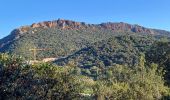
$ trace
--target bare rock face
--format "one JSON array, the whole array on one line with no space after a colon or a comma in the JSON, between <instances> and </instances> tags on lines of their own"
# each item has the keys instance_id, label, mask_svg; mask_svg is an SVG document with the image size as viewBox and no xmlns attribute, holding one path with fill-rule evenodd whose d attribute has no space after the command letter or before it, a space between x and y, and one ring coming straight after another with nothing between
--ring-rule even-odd
<instances>
[{"instance_id":1,"label":"bare rock face","mask_svg":"<svg viewBox=\"0 0 170 100\"><path fill-rule=\"evenodd\" d=\"M30 29L39 28L57 28L65 30L76 30L89 28L93 30L98 29L106 29L114 31L120 31L124 32L128 31L129 32L142 33L151 34L155 34L155 31L151 29L147 28L137 25L133 25L121 22L119 23L111 23L111 22L99 24L87 24L83 22L77 22L69 20L59 19L58 20L50 21L46 21L38 23L33 23L32 25L28 26L23 26L17 29L15 29L15 34L20 34L20 35L25 33L29 31ZM12 33L14 33L13 31ZM34 33L33 31L32 33Z\"/></svg>"},{"instance_id":2,"label":"bare rock face","mask_svg":"<svg viewBox=\"0 0 170 100\"><path fill-rule=\"evenodd\" d=\"M32 23L31 28L40 28L38 27L46 28L50 28L58 26L56 25L58 24L52 21L44 21L46 22L36 23L33 24Z\"/></svg>"},{"instance_id":3,"label":"bare rock face","mask_svg":"<svg viewBox=\"0 0 170 100\"><path fill-rule=\"evenodd\" d=\"M34 22L31 26L32 28L36 28L41 26L40 25L35 23Z\"/></svg>"},{"instance_id":4,"label":"bare rock face","mask_svg":"<svg viewBox=\"0 0 170 100\"><path fill-rule=\"evenodd\" d=\"M22 33L22 34L29 31L30 29L30 27L28 26L24 26L20 28L19 29L20 33Z\"/></svg>"},{"instance_id":5,"label":"bare rock face","mask_svg":"<svg viewBox=\"0 0 170 100\"><path fill-rule=\"evenodd\" d=\"M154 31L151 29L145 28L141 26L137 25L133 25L135 26L131 29L133 32L139 33L143 33L154 34Z\"/></svg>"},{"instance_id":6,"label":"bare rock face","mask_svg":"<svg viewBox=\"0 0 170 100\"><path fill-rule=\"evenodd\" d=\"M104 28L114 30L122 30L126 31L131 30L133 26L129 24L124 23L120 22L122 23L112 23L108 22L110 23L105 23L99 24Z\"/></svg>"},{"instance_id":7,"label":"bare rock face","mask_svg":"<svg viewBox=\"0 0 170 100\"><path fill-rule=\"evenodd\" d=\"M121 22L119 23L112 23L108 22L110 23L104 23L100 24L101 27L106 29L110 29L116 31L129 31L137 33L141 33L154 34L154 31L151 29L147 28L137 25L133 25Z\"/></svg>"},{"instance_id":8,"label":"bare rock face","mask_svg":"<svg viewBox=\"0 0 170 100\"><path fill-rule=\"evenodd\" d=\"M83 26L85 26L79 22L69 21L71 20L65 20L59 19L57 20L51 21L47 21L39 23L35 23L30 26L32 28L40 28L38 27L45 28L55 28L56 27L64 29L77 29Z\"/></svg>"}]
</instances>

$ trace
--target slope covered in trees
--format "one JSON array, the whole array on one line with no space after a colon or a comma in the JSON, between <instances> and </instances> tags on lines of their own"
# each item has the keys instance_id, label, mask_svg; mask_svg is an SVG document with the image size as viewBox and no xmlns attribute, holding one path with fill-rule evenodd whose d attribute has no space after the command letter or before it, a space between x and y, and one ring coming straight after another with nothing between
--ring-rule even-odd
<instances>
[{"instance_id":1,"label":"slope covered in trees","mask_svg":"<svg viewBox=\"0 0 170 100\"><path fill-rule=\"evenodd\" d=\"M111 100L135 100L139 99L144 100L149 100L170 99L170 68L170 49L169 37L170 33L166 31L146 28L138 25L132 25L125 23L112 23L92 24L88 24L66 20L62 20L58 20L32 24L31 26L25 26L15 30L8 36L0 40L0 52L7 52L10 54L2 53L0 55L0 99L31 99L68 100ZM49 57L57 58L56 61L49 63L38 63L30 64L27 62L35 57L38 60ZM33 55L30 49L45 49L48 51L40 51Z\"/></svg>"},{"instance_id":2,"label":"slope covered in trees","mask_svg":"<svg viewBox=\"0 0 170 100\"><path fill-rule=\"evenodd\" d=\"M111 38L107 40L102 40L104 41L97 42L88 47L84 48L77 52L72 55L70 55L66 58L56 60L56 64L61 65L65 65L69 63L71 61L76 63L77 65L78 66L84 68L90 68L94 66L103 67L110 66L115 64L119 64L123 65L126 64L130 66L132 66L138 64L139 60L139 56L141 52L146 52L155 41L158 41L155 38L147 35L120 35Z\"/></svg>"},{"instance_id":3,"label":"slope covered in trees","mask_svg":"<svg viewBox=\"0 0 170 100\"><path fill-rule=\"evenodd\" d=\"M146 53L146 58L149 64L150 63L157 63L160 67L161 69L162 67L165 71L165 76L166 82L169 86L170 84L170 42L157 42L155 43L151 46L151 47Z\"/></svg>"},{"instance_id":4,"label":"slope covered in trees","mask_svg":"<svg viewBox=\"0 0 170 100\"><path fill-rule=\"evenodd\" d=\"M24 26L19 28L12 31L10 35L0 40L0 52L9 52L13 54L21 55L27 59L33 59L32 52L29 51L29 49L36 48L47 48L51 50L40 52L42 51L38 52L37 57L38 58L40 59L46 57L59 57L71 54L85 47L90 46L88 45L102 40L106 40L116 35L127 34L133 34L137 35L141 34L145 35L160 36L164 35L165 36L169 36L169 32L161 30L157 30L143 27L138 25L133 25L125 23L111 23L111 22L99 24L87 24L83 22L78 22L67 20L58 19L60 20L41 22L43 23L36 23L29 26Z\"/></svg>"}]
</instances>

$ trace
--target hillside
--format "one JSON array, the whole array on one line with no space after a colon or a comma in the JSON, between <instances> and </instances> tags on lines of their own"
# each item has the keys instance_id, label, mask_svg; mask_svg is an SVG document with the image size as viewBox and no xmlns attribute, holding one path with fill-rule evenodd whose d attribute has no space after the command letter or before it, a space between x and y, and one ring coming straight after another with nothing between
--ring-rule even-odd
<instances>
[{"instance_id":1,"label":"hillside","mask_svg":"<svg viewBox=\"0 0 170 100\"><path fill-rule=\"evenodd\" d=\"M111 23L111 22L99 24L87 24L83 22L78 22L67 20L57 19L59 20L40 22L42 23L35 23L29 26L23 26L17 29L14 29L11 33L11 34L4 38L0 40L0 52L9 52L13 54L21 55L28 59L33 59L32 52L28 50L34 48L47 49L49 50L44 51L39 51L37 55L37 58L51 57L60 57L71 54L98 41L110 39L108 38L124 34L131 34L140 35L138 34L147 35L158 36L162 35L165 36L169 36L170 33L166 31L159 30L147 28L137 25L133 25L121 22L119 23Z\"/></svg>"},{"instance_id":2,"label":"hillside","mask_svg":"<svg viewBox=\"0 0 170 100\"><path fill-rule=\"evenodd\" d=\"M62 20L60 19L55 21L50 21L39 23L35 23L29 26L23 26L12 31L10 35L0 40L0 100L13 100L17 99L30 100L70 100L139 100L137 99L146 100L170 100L170 36L170 32L162 30L146 28L138 25L133 25L125 23L111 23L111 22L99 24L87 24L83 22L76 22L68 20ZM51 62L42 62L48 59L52 59ZM10 52L8 53L1 53L3 52Z\"/></svg>"},{"instance_id":3,"label":"hillside","mask_svg":"<svg viewBox=\"0 0 170 100\"><path fill-rule=\"evenodd\" d=\"M56 60L55 63L59 65L66 65L70 63L71 62L73 62L78 66L82 68L90 68L94 66L101 67L105 67L112 66L116 64L133 66L138 64L141 51L142 53L146 52L150 47L156 40L156 39L150 36L146 36L130 35L120 35L122 36L117 36L110 38L110 39L97 42L88 47L82 49L73 54L68 56L68 57Z\"/></svg>"}]
</instances>

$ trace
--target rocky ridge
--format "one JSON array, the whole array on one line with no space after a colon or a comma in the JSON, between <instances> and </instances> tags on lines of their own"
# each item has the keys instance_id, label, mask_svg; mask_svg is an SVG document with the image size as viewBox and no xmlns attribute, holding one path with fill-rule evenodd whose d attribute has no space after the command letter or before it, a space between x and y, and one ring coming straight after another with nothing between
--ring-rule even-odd
<instances>
[{"instance_id":1,"label":"rocky ridge","mask_svg":"<svg viewBox=\"0 0 170 100\"><path fill-rule=\"evenodd\" d=\"M32 28L56 28L72 30L76 30L89 28L98 29L106 29L116 31L129 31L137 33L143 33L152 34L156 34L156 32L154 30L147 28L137 25L133 25L121 22L119 23L112 23L112 22L97 24L87 24L84 22L77 22L69 20L59 19L58 20L50 21L46 21L38 23L33 23L32 25L28 26L23 26L17 29L16 28L14 33L14 31L11 33L17 34L21 34L25 33L31 29Z\"/></svg>"},{"instance_id":2,"label":"rocky ridge","mask_svg":"<svg viewBox=\"0 0 170 100\"><path fill-rule=\"evenodd\" d=\"M84 22L78 22L69 20L61 19L57 19L59 20L47 21L46 21L38 23L33 23L32 25L22 26L19 28L13 30L10 35L9 35L2 39L0 39L0 49L2 46L3 48L5 44L6 45L10 44L13 41L18 39L23 35L31 32L32 34L36 33L37 29L37 28L48 29L52 28L56 29L67 30L109 30L113 33L120 32L127 32L140 33L144 34L157 35L170 36L170 32L162 30L153 29L142 27L144 26L134 25L122 22L116 23L110 22L98 24L87 24Z\"/></svg>"}]
</instances>

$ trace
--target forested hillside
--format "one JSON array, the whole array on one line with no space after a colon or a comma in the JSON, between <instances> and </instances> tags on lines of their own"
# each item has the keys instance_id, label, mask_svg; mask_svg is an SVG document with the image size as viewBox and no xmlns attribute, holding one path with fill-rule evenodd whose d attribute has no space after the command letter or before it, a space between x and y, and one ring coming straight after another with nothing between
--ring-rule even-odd
<instances>
[{"instance_id":1,"label":"forested hillside","mask_svg":"<svg viewBox=\"0 0 170 100\"><path fill-rule=\"evenodd\" d=\"M89 45L99 41L106 40L117 35L126 35L130 34L139 35L147 35L160 37L161 36L169 36L169 32L161 30L158 30L146 28L138 25L133 25L121 22L119 23L111 23L111 22L99 24L87 24L83 22L78 22L67 20L57 19L59 20L52 21L48 21L40 23L35 23L29 26L23 26L19 28L12 31L10 35L0 40L0 52L8 52L14 54L21 55L27 59L32 59L33 55L31 51L28 50L35 48L39 49L50 49L46 51L39 51L36 58L40 59L50 57L59 57L68 55L73 53L85 47L88 47Z\"/></svg>"},{"instance_id":2,"label":"forested hillside","mask_svg":"<svg viewBox=\"0 0 170 100\"><path fill-rule=\"evenodd\" d=\"M0 100L40 100L38 99L47 100L169 100L170 98L170 37L170 32L162 30L146 28L138 25L133 25L121 22L119 23L111 23L111 22L99 24L87 24L83 22L78 22L59 19L54 21L48 21L40 23L35 23L28 26L23 26L12 31L10 35L0 40ZM49 62L44 62L43 58L54 58L54 60Z\"/></svg>"},{"instance_id":3,"label":"forested hillside","mask_svg":"<svg viewBox=\"0 0 170 100\"><path fill-rule=\"evenodd\" d=\"M109 66L116 64L120 64L122 65L126 64L130 66L132 66L138 64L139 60L139 56L141 52L142 53L146 52L155 41L157 41L155 38L147 35L120 35L118 36L117 36L110 38L107 40L100 41L93 44L80 50L73 54L68 56L67 58L58 59L56 62L56 64L61 65L65 65L69 63L71 61L76 63L77 65L78 66L84 68L90 68L94 66L104 67Z\"/></svg>"}]
</instances>

